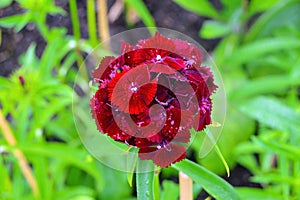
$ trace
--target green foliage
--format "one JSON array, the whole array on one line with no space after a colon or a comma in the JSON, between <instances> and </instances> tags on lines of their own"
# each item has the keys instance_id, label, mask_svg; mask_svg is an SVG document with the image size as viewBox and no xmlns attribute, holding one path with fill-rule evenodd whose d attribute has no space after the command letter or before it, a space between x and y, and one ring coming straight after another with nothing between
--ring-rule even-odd
<instances>
[{"instance_id":1,"label":"green foliage","mask_svg":"<svg viewBox=\"0 0 300 200\"><path fill-rule=\"evenodd\" d=\"M131 7L137 12L144 24L148 27L153 28L148 30L153 34L155 32L156 28L155 22L153 18L142 0L124 0L125 4Z\"/></svg>"},{"instance_id":2,"label":"green foliage","mask_svg":"<svg viewBox=\"0 0 300 200\"><path fill-rule=\"evenodd\" d=\"M36 179L40 195L38 199L125 199L131 196L131 190L127 182L126 175L103 166L97 161L84 149L78 136L73 119L72 110L72 99L74 95L73 86L77 71L74 65L82 57L80 51L86 52L96 43L95 38L79 41L80 35L67 35L65 27L54 27L50 29L45 21L47 15L65 14L64 10L55 6L52 0L35 1L29 0L20 0L18 5L26 11L22 14L0 18L0 26L6 28L14 28L15 31L19 31L29 22L34 23L46 41L46 46L39 59L36 55L36 44L32 43L24 54L19 57L20 68L7 77L0 77L0 99L1 109L4 115L9 117L10 126L17 141L17 147L10 147L0 133L0 186L0 199L35 199L31 190L21 171L13 151L17 148L23 152L31 166ZM92 30L96 25L91 24L93 20L89 23ZM72 11L77 10L76 6L72 5ZM75 29L79 30L79 23ZM7 2L6 6L12 2Z\"/></svg>"},{"instance_id":3,"label":"green foliage","mask_svg":"<svg viewBox=\"0 0 300 200\"><path fill-rule=\"evenodd\" d=\"M198 5L184 1L174 1L186 8L203 16L213 18L205 22L199 33L201 37L210 39L222 37L221 41L212 54L223 76L229 100L228 112L222 135L218 144L229 165L233 167L236 162L245 167L253 174L250 180L261 184L263 188L257 189L244 187L237 190L242 199L296 199L300 198L298 189L300 168L299 159L299 120L300 107L299 90L300 48L299 44L300 28L300 19L299 12L300 4L298 0L236 1L221 0L222 6L216 16L197 11L207 7L208 1L197 1ZM198 162L218 173L225 171L219 168L220 162L215 152L202 159L198 158ZM191 146L197 151L197 146L201 145L201 138L196 138L195 144Z\"/></svg>"},{"instance_id":4,"label":"green foliage","mask_svg":"<svg viewBox=\"0 0 300 200\"><path fill-rule=\"evenodd\" d=\"M209 1L205 0L192 0L188 1L184 0L173 0L177 3L183 7L194 12L195 12L200 15L213 18L218 18L218 14L216 10L214 8Z\"/></svg>"},{"instance_id":5,"label":"green foliage","mask_svg":"<svg viewBox=\"0 0 300 200\"><path fill-rule=\"evenodd\" d=\"M179 195L179 190L178 185L171 181L170 181L167 180L163 181L162 185L163 191L161 195L161 200L167 200L178 199Z\"/></svg>"},{"instance_id":6,"label":"green foliage","mask_svg":"<svg viewBox=\"0 0 300 200\"><path fill-rule=\"evenodd\" d=\"M3 8L9 6L12 2L12 0L3 0L2 2L1 0L0 7L1 8Z\"/></svg>"},{"instance_id":7,"label":"green foliage","mask_svg":"<svg viewBox=\"0 0 300 200\"><path fill-rule=\"evenodd\" d=\"M236 192L232 186L222 179L216 175L209 171L203 167L192 162L188 160L184 160L179 163L174 164L173 167L179 171L181 171L190 177L196 182L204 188L209 194L218 199L230 199L234 200L239 198Z\"/></svg>"},{"instance_id":8,"label":"green foliage","mask_svg":"<svg viewBox=\"0 0 300 200\"><path fill-rule=\"evenodd\" d=\"M81 66L83 59L82 53L89 53L99 42L97 38L95 4L92 0L87 0L88 39L82 39L78 13L77 2L72 0L69 4L73 31L72 35L68 35L64 27L49 27L46 23L46 15L67 15L66 11L55 5L54 0L17 0L18 5L25 11L21 14L0 18L0 28L11 28L17 32L21 30L29 23L34 23L46 42L46 46L41 56L36 57L36 44L31 44L23 55L18 58L21 68L12 73L8 78L0 77L0 102L3 113L8 117L11 128L18 142L17 147L12 147L6 143L0 134L0 186L0 199L35 199L20 169L16 158L12 152L17 148L23 152L31 165L41 194L40 199L135 199L130 186L138 185L138 199L177 199L179 195L179 185L166 179L177 175L177 170L183 171L194 180L194 198L203 189L217 199L259 199L300 199L299 183L300 177L300 139L299 135L300 125L300 102L299 98L300 76L300 4L298 0L253 0L249 1L233 0L220 0L221 6L217 10L209 0L173 0L179 5L197 14L208 18L199 31L199 36L206 39L221 38L220 44L211 53L223 77L228 99L227 116L218 145L231 169L238 163L250 171L252 175L250 181L261 184L261 188L239 187L234 188L212 172L224 175L225 169L217 153L213 151L204 158L194 157L200 165L186 160L176 164L170 168L161 170L162 184L160 188L158 175L152 173L136 174L136 183L133 178L136 165L127 166L130 173L126 174L114 170L99 163L84 149L77 134L71 110L73 97L77 99L73 86L77 71L86 77L85 66L78 71L74 65ZM125 5L134 9L147 27L155 27L155 21L142 0L124 0ZM199 133L191 147L197 156L205 134ZM92 129L87 121L88 117L82 115L81 119L85 125L87 132ZM1 0L0 8L11 6L12 0ZM101 48L95 56L103 56L106 52ZM130 157L128 162L136 162L137 157Z\"/></svg>"}]
</instances>

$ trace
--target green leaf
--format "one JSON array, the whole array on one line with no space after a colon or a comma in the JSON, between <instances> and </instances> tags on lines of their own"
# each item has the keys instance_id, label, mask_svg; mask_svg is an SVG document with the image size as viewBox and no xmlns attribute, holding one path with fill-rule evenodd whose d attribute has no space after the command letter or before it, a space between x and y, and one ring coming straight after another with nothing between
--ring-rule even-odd
<instances>
[{"instance_id":1,"label":"green leaf","mask_svg":"<svg viewBox=\"0 0 300 200\"><path fill-rule=\"evenodd\" d=\"M295 78L291 78L291 76L289 75L271 75L265 77L254 79L250 81L246 81L230 91L229 92L229 98L232 99L245 99L256 95L267 94L271 93L272 94L278 94L282 92L285 92L289 87L294 86L300 85L300 83L299 79Z\"/></svg>"},{"instance_id":2,"label":"green leaf","mask_svg":"<svg viewBox=\"0 0 300 200\"><path fill-rule=\"evenodd\" d=\"M162 194L161 196L161 200L171 200L178 199L179 195L179 188L177 184L176 184L172 181L164 180L162 184L163 188L163 190L161 194Z\"/></svg>"},{"instance_id":3,"label":"green leaf","mask_svg":"<svg viewBox=\"0 0 300 200\"><path fill-rule=\"evenodd\" d=\"M93 46L97 46L98 42L99 44L97 37L97 25L96 18L95 5L95 1L93 0L88 0L87 3L87 17L88 25L89 39L91 42Z\"/></svg>"},{"instance_id":4,"label":"green leaf","mask_svg":"<svg viewBox=\"0 0 300 200\"><path fill-rule=\"evenodd\" d=\"M228 104L227 109L227 115L222 129L222 133L218 139L218 145L220 149L230 168L234 167L236 160L236 156L233 152L237 145L244 141L249 139L250 136L254 133L255 129L255 125L254 120L245 115L240 111L230 104ZM213 172L217 174L225 174L225 168L221 167L222 163L217 153L212 150L209 154L196 158L198 163L202 166ZM205 137L207 137L205 133L199 133L195 138L192 144L192 147L196 152L199 151L199 146L202 149L206 149L211 148L205 144ZM213 144L209 143L207 144L211 146ZM241 134L241 130L243 130L243 134Z\"/></svg>"},{"instance_id":5,"label":"green leaf","mask_svg":"<svg viewBox=\"0 0 300 200\"><path fill-rule=\"evenodd\" d=\"M154 165L152 161L148 161L141 160L143 161L139 161L137 165L136 181L137 189L137 200L153 200L154 198Z\"/></svg>"},{"instance_id":6,"label":"green leaf","mask_svg":"<svg viewBox=\"0 0 300 200\"><path fill-rule=\"evenodd\" d=\"M132 192L132 188L129 187L127 180L126 174L123 172L114 169L98 162L99 169L97 170L101 171L101 174L103 174L104 184L105 182L103 190L98 192L99 196L99 198L95 198L95 199L112 200L118 200L125 199L130 196Z\"/></svg>"},{"instance_id":7,"label":"green leaf","mask_svg":"<svg viewBox=\"0 0 300 200\"><path fill-rule=\"evenodd\" d=\"M72 24L73 34L77 42L80 38L80 30L79 17L77 9L77 5L76 0L70 0L69 4L70 8L71 18Z\"/></svg>"},{"instance_id":8,"label":"green leaf","mask_svg":"<svg viewBox=\"0 0 300 200\"><path fill-rule=\"evenodd\" d=\"M13 28L15 27L25 18L26 14L21 14L19 15L15 15L7 17L1 18L0 21L0 26L6 28Z\"/></svg>"},{"instance_id":9,"label":"green leaf","mask_svg":"<svg viewBox=\"0 0 300 200\"><path fill-rule=\"evenodd\" d=\"M240 48L236 49L232 54L227 60L226 62L230 63L231 67L238 66L242 66L242 64L250 61L259 57L261 57L269 53L277 52L281 50L290 50L298 48L300 48L300 41L298 38L284 37L277 37L276 39L272 38L262 39L245 45Z\"/></svg>"},{"instance_id":10,"label":"green leaf","mask_svg":"<svg viewBox=\"0 0 300 200\"><path fill-rule=\"evenodd\" d=\"M42 199L51 199L51 195L53 192L53 179L47 177L49 177L48 171L49 173L49 163L47 158L38 156L33 156L32 162L31 163L34 167L34 173L39 186L39 189Z\"/></svg>"},{"instance_id":11,"label":"green leaf","mask_svg":"<svg viewBox=\"0 0 300 200\"><path fill-rule=\"evenodd\" d=\"M264 11L268 9L274 5L279 1L277 0L263 0L265 1L257 0L252 0L249 5L249 12L252 14L254 14L258 12Z\"/></svg>"},{"instance_id":12,"label":"green leaf","mask_svg":"<svg viewBox=\"0 0 300 200\"><path fill-rule=\"evenodd\" d=\"M274 193L274 191L268 191L265 189L251 188L241 187L236 188L236 189L238 193L243 200L281 200L285 198L281 196L277 193Z\"/></svg>"},{"instance_id":13,"label":"green leaf","mask_svg":"<svg viewBox=\"0 0 300 200\"><path fill-rule=\"evenodd\" d=\"M160 175L159 177L160 173L160 168L158 167L156 167L154 175L154 199L156 200L160 200Z\"/></svg>"},{"instance_id":14,"label":"green leaf","mask_svg":"<svg viewBox=\"0 0 300 200\"><path fill-rule=\"evenodd\" d=\"M179 171L181 171L187 175L200 185L211 195L215 198L217 199L226 200L233 200L240 199L234 188L228 183L224 180L206 169L203 167L193 162L186 159L182 161L171 166Z\"/></svg>"},{"instance_id":15,"label":"green leaf","mask_svg":"<svg viewBox=\"0 0 300 200\"><path fill-rule=\"evenodd\" d=\"M232 12L233 11L240 7L241 5L241 1L239 0L221 0L222 3L224 7L227 7L223 10L226 11L227 11L227 10Z\"/></svg>"},{"instance_id":16,"label":"green leaf","mask_svg":"<svg viewBox=\"0 0 300 200\"><path fill-rule=\"evenodd\" d=\"M85 171L89 174L96 180L98 185L98 189L100 189L103 185L103 181L99 173L95 167L93 163L88 163L90 162L86 160L87 153L84 151L67 146L63 144L57 143L51 142L53 143L41 144L26 144L28 145L23 144L17 147L25 153L26 154L30 154L29 158L33 156L44 156L59 159L68 165L72 165L77 167ZM10 149L9 147L6 148Z\"/></svg>"},{"instance_id":17,"label":"green leaf","mask_svg":"<svg viewBox=\"0 0 300 200\"><path fill-rule=\"evenodd\" d=\"M3 160L3 156L0 156L0 184L2 187L0 191L0 198L1 196L4 200L7 199L11 199L12 188L12 184L6 167L4 164ZM0 146L1 149L3 147L1 146Z\"/></svg>"},{"instance_id":18,"label":"green leaf","mask_svg":"<svg viewBox=\"0 0 300 200\"><path fill-rule=\"evenodd\" d=\"M35 54L36 45L35 43L31 43L26 52L19 58L19 62L22 66L22 67L27 69L29 71L33 71L37 69L35 68L38 64L39 62Z\"/></svg>"},{"instance_id":19,"label":"green leaf","mask_svg":"<svg viewBox=\"0 0 300 200\"><path fill-rule=\"evenodd\" d=\"M230 170L228 165L224 157L217 144L217 142L210 130L207 127L204 131L210 140L211 140L212 144L215 144L214 148L217 154L222 162L222 163L224 166L226 170L228 177L230 176Z\"/></svg>"},{"instance_id":20,"label":"green leaf","mask_svg":"<svg viewBox=\"0 0 300 200\"><path fill-rule=\"evenodd\" d=\"M239 41L240 36L236 34L229 34L228 36L223 38L215 49L213 54L216 64L216 66L226 66L226 58L231 56L232 52L236 49L240 42Z\"/></svg>"},{"instance_id":21,"label":"green leaf","mask_svg":"<svg viewBox=\"0 0 300 200\"><path fill-rule=\"evenodd\" d=\"M199 33L201 37L207 39L211 39L221 37L226 35L231 32L231 29L228 24L225 24L221 22L215 21L205 21Z\"/></svg>"},{"instance_id":22,"label":"green leaf","mask_svg":"<svg viewBox=\"0 0 300 200\"><path fill-rule=\"evenodd\" d=\"M130 149L130 153L127 157L127 161L126 165L127 169L126 172L127 170L127 179L130 186L131 187L132 187L132 183L134 171L137 163L138 157L138 152L136 148L132 148Z\"/></svg>"},{"instance_id":23,"label":"green leaf","mask_svg":"<svg viewBox=\"0 0 300 200\"><path fill-rule=\"evenodd\" d=\"M261 123L266 125L272 128L277 129L283 131L289 131L293 134L295 138L299 138L300 123L300 115L291 108L274 99L266 97L258 97L253 99L252 99L247 102L240 107L241 111L253 118L257 120Z\"/></svg>"},{"instance_id":24,"label":"green leaf","mask_svg":"<svg viewBox=\"0 0 300 200\"><path fill-rule=\"evenodd\" d=\"M51 77L51 70L56 66L60 64L59 62L63 59L62 58L73 48L68 45L67 40L60 39L59 37L63 37L64 34L60 31L56 32L52 29L53 36L50 38L53 38L50 43L49 41L40 60L40 67L39 69L40 77L46 78L47 77Z\"/></svg>"},{"instance_id":25,"label":"green leaf","mask_svg":"<svg viewBox=\"0 0 300 200\"><path fill-rule=\"evenodd\" d=\"M1 90L0 95L4 89L9 89L9 88L11 84L10 80L4 77L0 76L0 88L2 91ZM0 100L2 97L3 96L0 96Z\"/></svg>"},{"instance_id":26,"label":"green leaf","mask_svg":"<svg viewBox=\"0 0 300 200\"><path fill-rule=\"evenodd\" d=\"M296 184L296 179L292 177L288 176L284 176L276 173L270 173L268 174L258 175L251 177L251 181L254 182L265 184L287 184L291 185Z\"/></svg>"},{"instance_id":27,"label":"green leaf","mask_svg":"<svg viewBox=\"0 0 300 200\"><path fill-rule=\"evenodd\" d=\"M254 137L252 138L255 143L261 146L267 150L268 151L272 153L279 154L277 155L283 156L292 160L300 161L300 148L289 144L281 143L264 139L260 139L256 137Z\"/></svg>"},{"instance_id":28,"label":"green leaf","mask_svg":"<svg viewBox=\"0 0 300 200\"><path fill-rule=\"evenodd\" d=\"M146 26L152 28L150 29L149 29L151 33L156 31L156 26L153 17L152 18L151 14L142 0L125 0L125 3L134 9L138 14L142 20L143 22Z\"/></svg>"},{"instance_id":29,"label":"green leaf","mask_svg":"<svg viewBox=\"0 0 300 200\"><path fill-rule=\"evenodd\" d=\"M64 60L60 67L59 68L58 74L63 78L65 78L69 70L72 69L73 64L76 62L76 58L77 58L76 52L72 51L73 52L70 52Z\"/></svg>"},{"instance_id":30,"label":"green leaf","mask_svg":"<svg viewBox=\"0 0 300 200\"><path fill-rule=\"evenodd\" d=\"M0 8L3 8L9 6L11 4L13 0L1 0L0 3Z\"/></svg>"},{"instance_id":31,"label":"green leaf","mask_svg":"<svg viewBox=\"0 0 300 200\"><path fill-rule=\"evenodd\" d=\"M205 0L188 0L190 1L182 0L174 0L174 2L175 2L184 8L191 11L196 13L202 16L210 17L213 18L217 19L219 18L219 14L218 13L210 3L209 1Z\"/></svg>"},{"instance_id":32,"label":"green leaf","mask_svg":"<svg viewBox=\"0 0 300 200\"><path fill-rule=\"evenodd\" d=\"M91 197L94 197L94 193L93 189L89 188L90 187L80 186L74 186L72 187L64 187L64 189L60 191L57 192L55 198L58 200L66 200L75 199L86 200L91 199L89 200L96 199Z\"/></svg>"},{"instance_id":33,"label":"green leaf","mask_svg":"<svg viewBox=\"0 0 300 200\"><path fill-rule=\"evenodd\" d=\"M264 37L271 34L276 29L287 27L287 25L290 25L295 27L299 27L300 25L300 14L299 10L300 8L300 4L298 0L287 0L285 1L280 1L274 6L266 12L260 17L258 19L253 25L245 36L245 42L249 42L259 37ZM259 1L260 4L263 1Z\"/></svg>"},{"instance_id":34,"label":"green leaf","mask_svg":"<svg viewBox=\"0 0 300 200\"><path fill-rule=\"evenodd\" d=\"M32 14L28 12L24 14L23 15L23 16L21 20L20 19L19 23L16 24L15 28L14 28L16 32L18 32L22 30L32 19Z\"/></svg>"}]
</instances>

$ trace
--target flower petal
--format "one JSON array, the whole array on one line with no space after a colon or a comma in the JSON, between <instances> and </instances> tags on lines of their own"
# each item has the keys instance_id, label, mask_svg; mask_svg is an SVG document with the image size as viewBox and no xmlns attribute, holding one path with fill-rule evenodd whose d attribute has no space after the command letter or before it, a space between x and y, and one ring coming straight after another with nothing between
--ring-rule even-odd
<instances>
[{"instance_id":1,"label":"flower petal","mask_svg":"<svg viewBox=\"0 0 300 200\"><path fill-rule=\"evenodd\" d=\"M95 79L96 82L98 82L101 80L99 79L104 79L108 78L110 73L112 72L113 68L114 67L110 64L115 60L115 57L111 56L107 56L103 58L101 62L98 66L93 72L92 75Z\"/></svg>"},{"instance_id":2,"label":"flower petal","mask_svg":"<svg viewBox=\"0 0 300 200\"><path fill-rule=\"evenodd\" d=\"M177 58L173 58L168 56L162 61L172 68L176 70L180 70L180 69L184 68L184 63L183 59Z\"/></svg>"},{"instance_id":3,"label":"flower petal","mask_svg":"<svg viewBox=\"0 0 300 200\"><path fill-rule=\"evenodd\" d=\"M135 46L131 45L132 44L127 43L124 41L122 41L121 44L121 54L123 54L127 52L135 50Z\"/></svg>"},{"instance_id":4,"label":"flower petal","mask_svg":"<svg viewBox=\"0 0 300 200\"><path fill-rule=\"evenodd\" d=\"M154 82L146 84L140 87L137 91L137 92L132 94L129 104L129 113L133 114L137 114L145 110L147 107L152 101L156 93L157 85L157 84L154 80Z\"/></svg>"},{"instance_id":5,"label":"flower petal","mask_svg":"<svg viewBox=\"0 0 300 200\"><path fill-rule=\"evenodd\" d=\"M169 74L173 74L177 72L173 69L175 68L172 68L165 64L157 63L152 63L148 64L148 65L151 73L152 72L158 73Z\"/></svg>"},{"instance_id":6,"label":"flower petal","mask_svg":"<svg viewBox=\"0 0 300 200\"><path fill-rule=\"evenodd\" d=\"M173 52L174 52L175 48L175 46L174 42L170 39L163 36L159 33L157 32L154 37L144 40L139 41L137 45L137 47L145 49L146 48L157 49L164 50L157 53L160 53L160 56L163 57L167 54L169 54L168 52ZM165 51L169 51L167 52Z\"/></svg>"},{"instance_id":7,"label":"flower petal","mask_svg":"<svg viewBox=\"0 0 300 200\"><path fill-rule=\"evenodd\" d=\"M175 144L168 144L168 146L160 149L158 149L154 147L145 148L141 148L139 151L139 158L142 160L153 160L153 161L156 165L161 167L163 168L167 167L176 162L178 162L182 160L186 155L186 150L183 146Z\"/></svg>"},{"instance_id":8,"label":"flower petal","mask_svg":"<svg viewBox=\"0 0 300 200\"><path fill-rule=\"evenodd\" d=\"M186 58L187 62L187 64L193 64L198 67L201 65L202 58L202 54L201 50L196 47L196 46L185 41L184 41L177 39L178 40L174 40L175 48L175 53L182 56Z\"/></svg>"},{"instance_id":9,"label":"flower petal","mask_svg":"<svg viewBox=\"0 0 300 200\"><path fill-rule=\"evenodd\" d=\"M166 117L166 121L164 126L162 130L162 134L166 140L170 141L174 140L173 139L176 135L179 129L179 128L181 121L181 113L180 109L173 107L175 106L170 106L166 111L167 116Z\"/></svg>"},{"instance_id":10,"label":"flower petal","mask_svg":"<svg viewBox=\"0 0 300 200\"><path fill-rule=\"evenodd\" d=\"M147 66L143 65L132 69L128 71L125 71L116 76L108 85L109 93L109 100L115 105L122 111L133 114L137 114L145 110L152 101L156 93L157 84L156 80L150 81L150 74Z\"/></svg>"}]
</instances>

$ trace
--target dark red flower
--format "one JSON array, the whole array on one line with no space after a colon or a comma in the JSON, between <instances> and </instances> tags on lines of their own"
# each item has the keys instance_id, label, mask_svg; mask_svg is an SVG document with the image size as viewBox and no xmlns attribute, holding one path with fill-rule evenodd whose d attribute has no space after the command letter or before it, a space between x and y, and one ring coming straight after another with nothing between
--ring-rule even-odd
<instances>
[{"instance_id":1,"label":"dark red flower","mask_svg":"<svg viewBox=\"0 0 300 200\"><path fill-rule=\"evenodd\" d=\"M211 113L212 107L211 94L215 91L217 87L214 83L213 75L208 68L201 66L202 52L193 45L181 40L174 40L164 37L157 33L153 38L142 40L135 46L126 43L122 43L122 53L118 58L110 57L105 57L102 61L97 69L93 72L94 80L99 83L99 87L97 91L91 99L91 109L99 131L106 134L115 140L139 148L139 155L140 159L151 159L157 165L161 167L166 167L183 159L186 154L186 145L190 139L189 129L202 130L211 123Z\"/></svg>"}]
</instances>

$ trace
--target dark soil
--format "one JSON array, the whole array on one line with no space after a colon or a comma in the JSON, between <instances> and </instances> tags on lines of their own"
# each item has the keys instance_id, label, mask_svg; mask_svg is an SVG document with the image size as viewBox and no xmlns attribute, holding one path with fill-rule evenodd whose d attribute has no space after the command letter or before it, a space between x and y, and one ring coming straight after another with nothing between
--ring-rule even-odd
<instances>
[{"instance_id":1,"label":"dark soil","mask_svg":"<svg viewBox=\"0 0 300 200\"><path fill-rule=\"evenodd\" d=\"M40 57L44 48L46 44L44 40L33 24L29 24L18 33L16 33L11 29L1 28L2 36L2 42L0 46L0 75L4 76L8 75L15 70L20 67L18 60L19 56L25 52L29 46L33 42L37 44L37 48L36 53ZM0 10L0 18L13 15L24 12L17 3L13 3L12 5L6 8Z\"/></svg>"},{"instance_id":2,"label":"dark soil","mask_svg":"<svg viewBox=\"0 0 300 200\"><path fill-rule=\"evenodd\" d=\"M198 32L206 18L200 17L193 13L185 10L170 0L159 1L145 0L145 3L153 16L158 27L173 29L189 36L201 44L207 51L211 51L217 44L218 40L206 40L199 38ZM25 52L29 46L33 42L37 44L36 55L40 57L46 44L44 39L38 31L34 24L30 23L22 29L19 33L15 33L12 29L1 28L2 34L2 43L0 47L0 76L7 76L16 69L20 67L18 60L19 56ZM51 27L65 27L68 34L72 34L72 28L71 19L69 15L64 16L60 15L50 16L47 16L47 24ZM85 1L77 1L78 10L81 30L81 37L86 38L88 37L87 26L86 5ZM110 24L110 30L111 36L131 28L126 25L127 24L123 13L114 23ZM26 12L22 10L17 3L13 3L12 5L3 9L0 9L0 18ZM69 6L67 0L56 1L56 5L60 6L69 14ZM134 27L144 27L143 22L138 22ZM113 5L114 0L109 0L108 5L109 9Z\"/></svg>"},{"instance_id":3,"label":"dark soil","mask_svg":"<svg viewBox=\"0 0 300 200\"><path fill-rule=\"evenodd\" d=\"M158 27L173 29L189 36L198 42L208 51L212 51L217 44L219 40L204 40L199 37L198 33L203 23L208 18L201 17L191 12L186 11L171 0L161 0L157 1L149 0L144 0L148 8L153 16ZM33 42L37 44L36 55L40 57L45 47L46 43L34 24L29 24L18 33L16 33L11 29L1 28L2 34L2 43L0 47L0 76L7 76L20 67L18 60L19 56L25 52L29 46ZM249 178L251 174L244 168L237 166L232 172L231 176L226 180L235 186L246 186L259 187L259 185L250 183ZM72 25L70 16L54 15L56 16L47 16L47 24L51 27L66 27L68 34L72 34ZM87 26L86 5L85 1L77 1L78 11L80 20L81 32L81 37L86 38L88 37ZM124 15L123 13L114 23L110 24L110 33L113 35L126 30L129 28L126 24ZM0 10L0 18L24 12L18 5L17 3L14 3L10 6ZM69 14L69 6L67 0L59 0L56 4L64 9ZM217 0L211 2L213 2L216 8L220 9L220 5ZM144 27L143 22L138 22L134 27ZM109 8L113 5L114 0L109 0L108 3ZM198 199L202 199L205 197L205 193L201 193Z\"/></svg>"}]
</instances>

